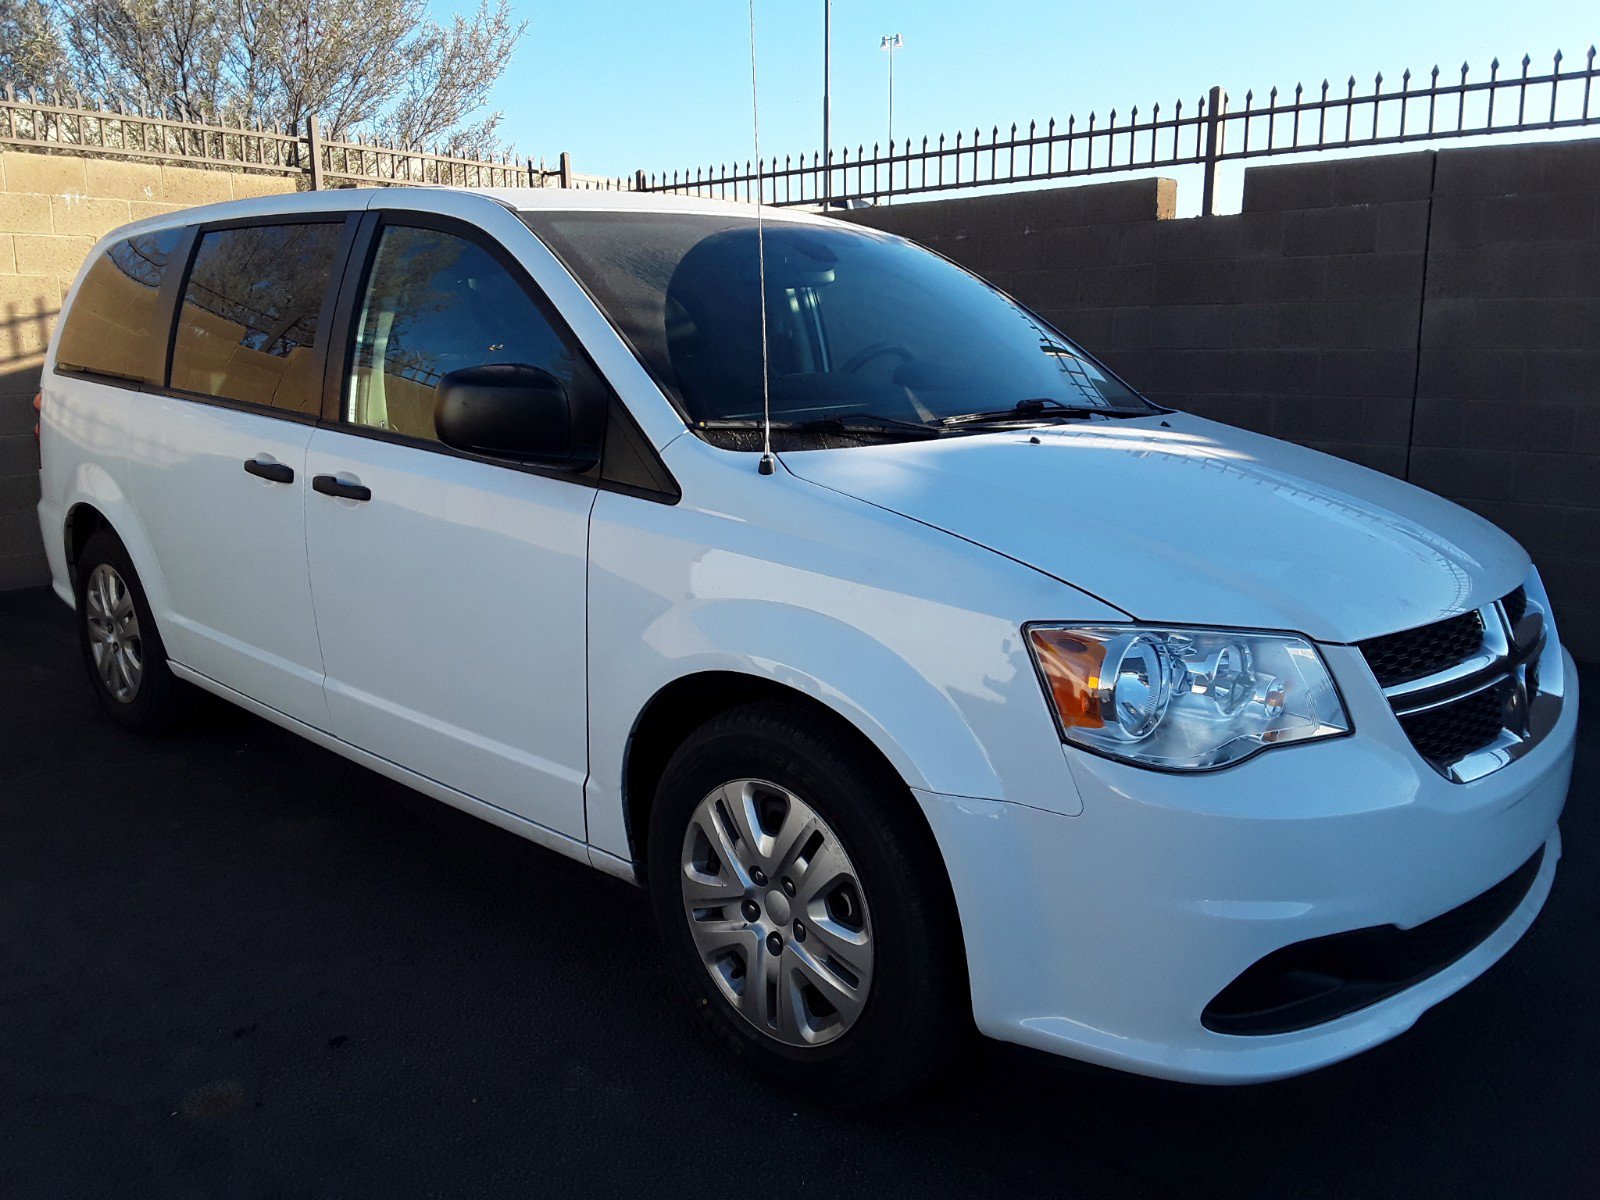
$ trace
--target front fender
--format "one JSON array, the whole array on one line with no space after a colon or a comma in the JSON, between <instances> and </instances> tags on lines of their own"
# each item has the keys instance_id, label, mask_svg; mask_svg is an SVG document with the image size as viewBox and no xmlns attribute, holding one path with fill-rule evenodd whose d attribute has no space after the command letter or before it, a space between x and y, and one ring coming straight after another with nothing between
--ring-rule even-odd
<instances>
[{"instance_id":1,"label":"front fender","mask_svg":"<svg viewBox=\"0 0 1600 1200\"><path fill-rule=\"evenodd\" d=\"M691 465L676 475L707 490L703 504L662 505L606 492L598 497L591 523L589 605L590 774L586 790L589 840L596 848L626 858L630 849L623 791L628 740L641 714L660 690L689 675L727 671L766 679L826 705L869 739L909 786L943 794L1016 802L1072 816L1082 807L1022 634L1027 621L1108 618L1110 609L1056 580L961 540L783 474L722 480ZM706 481L729 489L758 488L754 496L714 495ZM761 512L760 521L735 517L739 512Z\"/></svg>"},{"instance_id":2,"label":"front fender","mask_svg":"<svg viewBox=\"0 0 1600 1200\"><path fill-rule=\"evenodd\" d=\"M790 688L829 707L869 738L911 787L928 787L931 779L944 780L960 795L992 796L1001 788L994 765L944 684L926 676L891 647L842 619L794 605L771 601L725 600L673 607L644 632L647 645L671 647L678 677L708 671L728 671L750 674Z\"/></svg>"}]
</instances>

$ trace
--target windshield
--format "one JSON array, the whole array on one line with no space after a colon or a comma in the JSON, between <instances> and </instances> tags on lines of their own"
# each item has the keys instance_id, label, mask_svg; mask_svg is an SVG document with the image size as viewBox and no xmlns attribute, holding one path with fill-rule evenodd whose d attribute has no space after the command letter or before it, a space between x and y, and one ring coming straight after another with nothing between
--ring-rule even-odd
<instances>
[{"instance_id":1,"label":"windshield","mask_svg":"<svg viewBox=\"0 0 1600 1200\"><path fill-rule=\"evenodd\" d=\"M764 227L770 400L774 423L900 421L911 434L957 415L1003 413L1018 421L1047 421L1087 409L1121 416L1153 409L1045 322L957 266L898 237L852 227L772 221ZM749 218L687 213L527 212L522 217L585 286L691 423L714 426L760 420L762 410L757 227Z\"/></svg>"}]
</instances>

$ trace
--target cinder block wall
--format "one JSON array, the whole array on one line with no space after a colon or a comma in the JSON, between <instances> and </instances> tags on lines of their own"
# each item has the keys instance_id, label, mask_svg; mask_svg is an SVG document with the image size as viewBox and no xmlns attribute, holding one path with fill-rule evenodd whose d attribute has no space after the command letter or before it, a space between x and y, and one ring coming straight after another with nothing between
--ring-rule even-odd
<instances>
[{"instance_id":1,"label":"cinder block wall","mask_svg":"<svg viewBox=\"0 0 1600 1200\"><path fill-rule=\"evenodd\" d=\"M0 589L43 584L47 577L34 507L38 496L38 464L31 399L37 390L42 356L64 296L89 248L106 232L131 220L199 204L296 190L294 178L43 154L8 152L0 154Z\"/></svg>"},{"instance_id":2,"label":"cinder block wall","mask_svg":"<svg viewBox=\"0 0 1600 1200\"><path fill-rule=\"evenodd\" d=\"M1232 216L1173 220L1174 183L1158 179L881 207L847 213L848 219L919 239L1013 292L1161 402L1335 453L1446 494L1504 526L1534 554L1557 603L1565 639L1581 658L1600 660L1600 140L1460 149L1250 168L1241 212Z\"/></svg>"}]
</instances>

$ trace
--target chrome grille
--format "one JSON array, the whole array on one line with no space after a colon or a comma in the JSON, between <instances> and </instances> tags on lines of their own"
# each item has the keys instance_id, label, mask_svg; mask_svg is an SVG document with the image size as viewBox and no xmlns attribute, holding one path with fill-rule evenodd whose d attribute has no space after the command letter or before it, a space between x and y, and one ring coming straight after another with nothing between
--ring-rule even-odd
<instances>
[{"instance_id":1,"label":"chrome grille","mask_svg":"<svg viewBox=\"0 0 1600 1200\"><path fill-rule=\"evenodd\" d=\"M1540 665L1548 635L1546 618L1521 587L1491 605L1425 626L1357 643L1416 751L1438 771L1455 782L1470 782L1508 764L1537 742L1552 725L1560 704L1559 658L1555 686L1541 688Z\"/></svg>"},{"instance_id":2,"label":"chrome grille","mask_svg":"<svg viewBox=\"0 0 1600 1200\"><path fill-rule=\"evenodd\" d=\"M1489 745L1498 737L1505 724L1504 712L1511 690L1511 681L1504 680L1497 684L1436 708L1401 716L1400 723L1419 753L1431 763L1447 765Z\"/></svg>"},{"instance_id":3,"label":"chrome grille","mask_svg":"<svg viewBox=\"0 0 1600 1200\"><path fill-rule=\"evenodd\" d=\"M1432 624L1368 640L1358 644L1380 684L1386 687L1424 677L1461 662L1478 651L1483 643L1485 624L1480 612L1473 611Z\"/></svg>"},{"instance_id":4,"label":"chrome grille","mask_svg":"<svg viewBox=\"0 0 1600 1200\"><path fill-rule=\"evenodd\" d=\"M1520 587L1502 599L1501 604L1511 629L1515 629L1526 613L1528 606L1528 597L1525 589Z\"/></svg>"}]
</instances>

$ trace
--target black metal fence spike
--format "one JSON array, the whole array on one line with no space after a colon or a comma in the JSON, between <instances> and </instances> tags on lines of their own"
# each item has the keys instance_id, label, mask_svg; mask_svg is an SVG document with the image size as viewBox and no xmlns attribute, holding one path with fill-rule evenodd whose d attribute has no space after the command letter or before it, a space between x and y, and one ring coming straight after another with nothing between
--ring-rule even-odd
<instances>
[{"instance_id":1,"label":"black metal fence spike","mask_svg":"<svg viewBox=\"0 0 1600 1200\"><path fill-rule=\"evenodd\" d=\"M1377 89L1381 89L1381 85L1383 81L1383 76L1381 72L1378 72L1375 76L1375 86Z\"/></svg>"},{"instance_id":2,"label":"black metal fence spike","mask_svg":"<svg viewBox=\"0 0 1600 1200\"><path fill-rule=\"evenodd\" d=\"M1522 59L1522 65L1525 74L1531 62L1531 56L1526 52Z\"/></svg>"},{"instance_id":3,"label":"black metal fence spike","mask_svg":"<svg viewBox=\"0 0 1600 1200\"><path fill-rule=\"evenodd\" d=\"M1563 60L1563 55L1562 51L1558 49L1554 55L1554 62L1558 69L1560 64Z\"/></svg>"}]
</instances>

